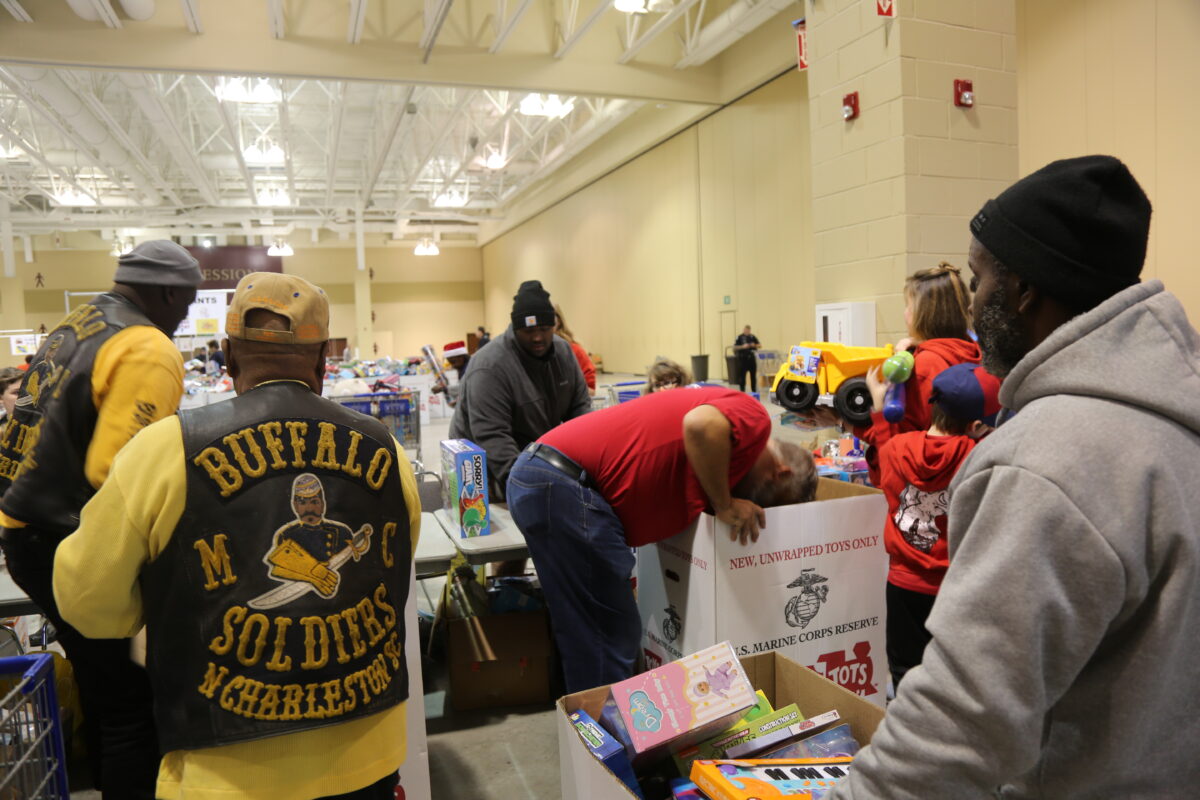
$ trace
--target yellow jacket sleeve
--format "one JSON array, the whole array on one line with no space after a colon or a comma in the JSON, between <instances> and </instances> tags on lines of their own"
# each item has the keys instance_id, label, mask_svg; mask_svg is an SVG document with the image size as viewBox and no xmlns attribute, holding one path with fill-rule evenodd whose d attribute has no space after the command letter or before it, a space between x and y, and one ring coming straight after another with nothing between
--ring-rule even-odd
<instances>
[{"instance_id":1,"label":"yellow jacket sleeve","mask_svg":"<svg viewBox=\"0 0 1200 800\"><path fill-rule=\"evenodd\" d=\"M62 542L56 551L53 578L55 595L62 617L85 635L94 638L126 638L137 632L143 625L143 607L138 578L143 565L157 557L168 542L183 512L186 498L185 460L179 418L172 416L147 427L124 447L114 460L106 481L82 510L79 528Z\"/></svg>"},{"instance_id":2,"label":"yellow jacket sleeve","mask_svg":"<svg viewBox=\"0 0 1200 800\"><path fill-rule=\"evenodd\" d=\"M412 465L399 442L394 440L396 448L397 460L405 504L409 514L411 543L411 551L415 557L416 549L419 537L421 521L421 507L415 475Z\"/></svg>"},{"instance_id":3,"label":"yellow jacket sleeve","mask_svg":"<svg viewBox=\"0 0 1200 800\"><path fill-rule=\"evenodd\" d=\"M92 396L99 415L85 459L85 474L94 489L104 483L116 454L141 428L176 413L182 395L184 371L182 357L169 338L156 328L138 324L120 331L103 344L97 354L92 371Z\"/></svg>"}]
</instances>

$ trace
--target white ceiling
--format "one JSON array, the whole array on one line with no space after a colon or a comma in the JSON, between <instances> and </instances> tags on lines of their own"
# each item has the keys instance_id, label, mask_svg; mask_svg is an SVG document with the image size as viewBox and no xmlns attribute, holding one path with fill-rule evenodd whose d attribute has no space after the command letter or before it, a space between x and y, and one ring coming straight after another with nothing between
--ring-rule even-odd
<instances>
[{"instance_id":1,"label":"white ceiling","mask_svg":"<svg viewBox=\"0 0 1200 800\"><path fill-rule=\"evenodd\" d=\"M439 219L439 230L471 232L478 221L502 217L507 206L648 103L665 104L645 93L647 81L678 81L670 72L696 71L748 32L795 3L791 0L657 0L648 14L625 14L612 9L610 0L410 0L267 0L259 3L187 0L0 0L0 121L0 187L15 234L98 229L106 236L144 228L216 235L277 235L299 229L352 230L357 208L368 230L417 235ZM303 47L313 67L304 74L233 69L230 75L182 71L201 59L208 67L253 61L259 41L262 48ZM352 81L354 58L367 61L382 41L407 54L398 72L429 77L426 82ZM234 8L242 22L231 54L219 55L233 33L216 31ZM471 85L452 84L467 57L476 59ZM557 114L529 115L532 98L556 105ZM63 45L52 53L30 41L49 35ZM597 75L611 93L580 92ZM437 70L443 47L455 69ZM173 43L147 55L147 41ZM153 65L180 69L126 69Z\"/></svg>"}]
</instances>

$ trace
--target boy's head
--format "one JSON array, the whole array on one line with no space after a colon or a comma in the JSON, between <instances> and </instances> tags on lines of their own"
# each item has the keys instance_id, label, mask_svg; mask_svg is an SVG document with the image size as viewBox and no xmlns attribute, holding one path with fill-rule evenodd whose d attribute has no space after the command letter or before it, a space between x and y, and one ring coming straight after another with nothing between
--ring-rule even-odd
<instances>
[{"instance_id":1,"label":"boy's head","mask_svg":"<svg viewBox=\"0 0 1200 800\"><path fill-rule=\"evenodd\" d=\"M994 426L1000 406L998 396L1000 380L986 371L978 364L962 363L950 367L938 374L933 381L930 399L932 406L932 424L947 435L970 435L977 436Z\"/></svg>"}]
</instances>

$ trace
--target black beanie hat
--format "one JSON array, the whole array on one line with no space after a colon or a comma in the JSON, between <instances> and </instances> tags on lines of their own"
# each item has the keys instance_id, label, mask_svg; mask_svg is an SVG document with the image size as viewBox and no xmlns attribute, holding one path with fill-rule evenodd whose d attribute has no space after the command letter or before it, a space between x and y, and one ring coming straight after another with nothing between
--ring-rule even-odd
<instances>
[{"instance_id":1,"label":"black beanie hat","mask_svg":"<svg viewBox=\"0 0 1200 800\"><path fill-rule=\"evenodd\" d=\"M544 290L540 281L530 280L522 283L514 297L511 319L514 330L523 328L541 326L555 326L556 322L555 310L550 301L550 294Z\"/></svg>"},{"instance_id":2,"label":"black beanie hat","mask_svg":"<svg viewBox=\"0 0 1200 800\"><path fill-rule=\"evenodd\" d=\"M991 201L969 222L972 235L1007 268L1051 296L1076 309L1090 309L1120 291L1137 283L1145 258L1152 205L1126 166L1113 156L1095 155L1056 161L1019 180Z\"/></svg>"}]
</instances>

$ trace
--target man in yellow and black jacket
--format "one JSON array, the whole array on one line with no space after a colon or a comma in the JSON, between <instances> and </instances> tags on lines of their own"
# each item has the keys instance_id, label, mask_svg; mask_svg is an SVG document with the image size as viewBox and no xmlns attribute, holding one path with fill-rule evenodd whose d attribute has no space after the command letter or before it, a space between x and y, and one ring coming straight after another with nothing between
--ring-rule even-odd
<instances>
[{"instance_id":1,"label":"man in yellow and black jacket","mask_svg":"<svg viewBox=\"0 0 1200 800\"><path fill-rule=\"evenodd\" d=\"M382 423L320 397L328 337L328 303L322 290L295 276L256 272L241 280L227 315L226 363L239 396L153 424L135 437L117 458L107 482L83 510L80 528L60 545L55 562L55 593L64 618L93 636L126 636L147 625L147 660L163 757L157 785L158 798L194 800L392 799L405 750L407 679L404 616L421 513L412 468L390 431Z\"/></svg>"},{"instance_id":2,"label":"man in yellow and black jacket","mask_svg":"<svg viewBox=\"0 0 1200 800\"><path fill-rule=\"evenodd\" d=\"M113 288L73 310L50 332L24 377L14 411L0 430L0 541L12 577L54 624L79 684L92 772L105 797L132 800L152 798L157 761L149 685L145 670L130 660L129 641L88 639L62 620L55 605L50 581L55 548L77 525L81 508L105 481L116 453L142 428L176 412L183 390L183 359L169 338L184 318L203 278L195 259L177 243L161 240L144 243L120 257Z\"/></svg>"}]
</instances>

